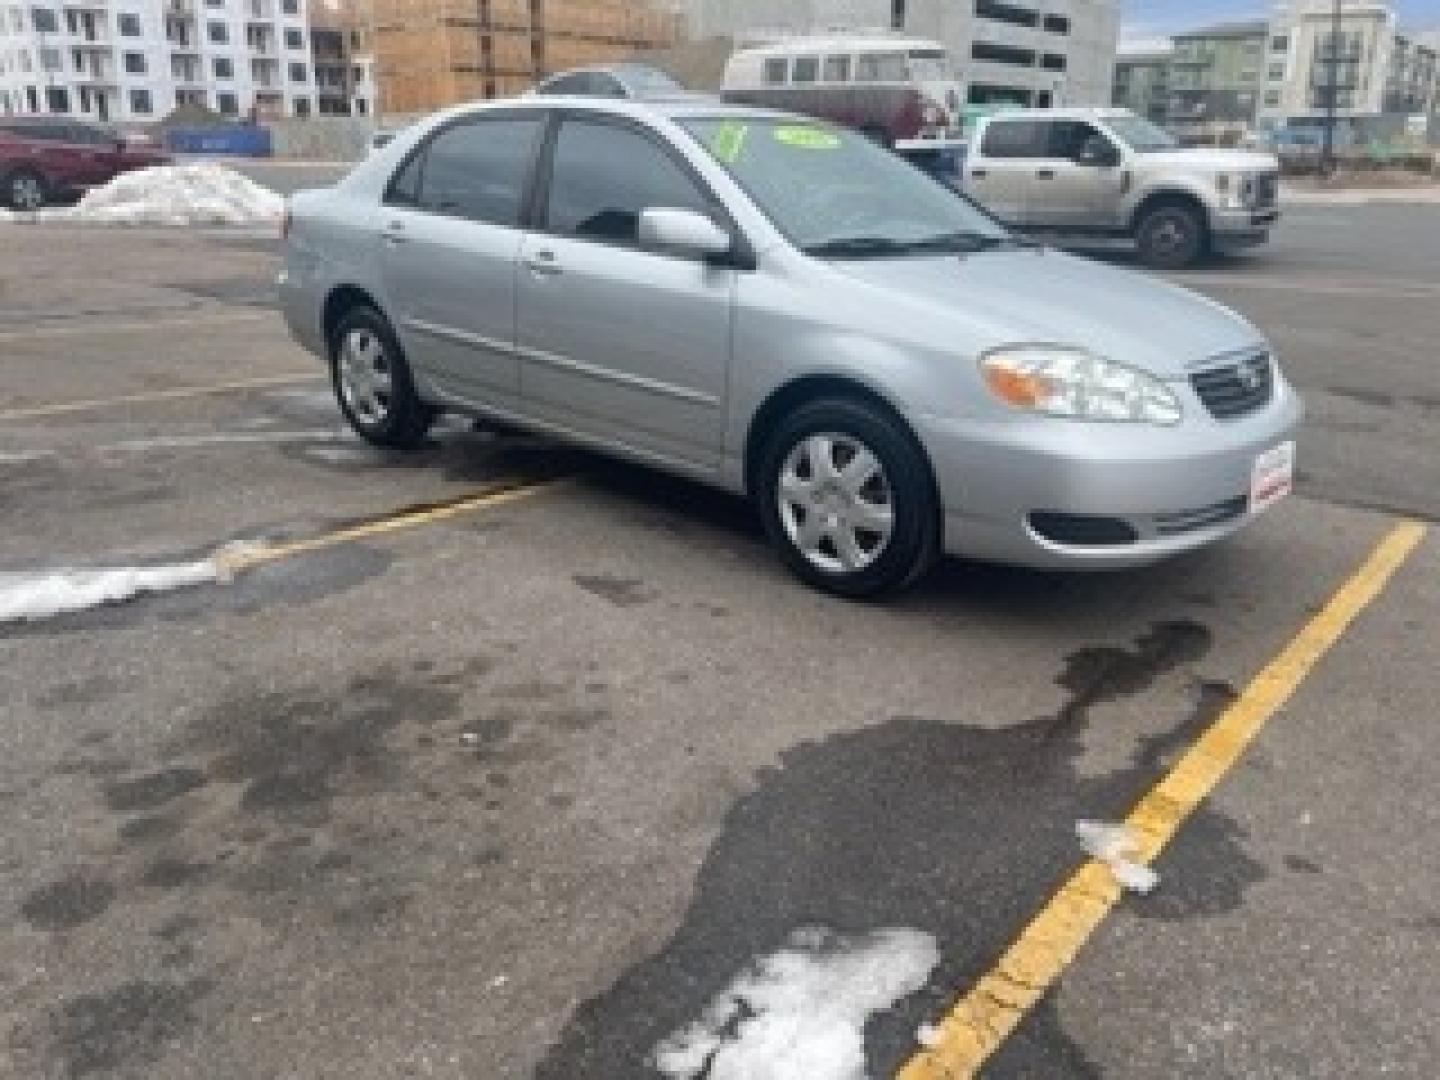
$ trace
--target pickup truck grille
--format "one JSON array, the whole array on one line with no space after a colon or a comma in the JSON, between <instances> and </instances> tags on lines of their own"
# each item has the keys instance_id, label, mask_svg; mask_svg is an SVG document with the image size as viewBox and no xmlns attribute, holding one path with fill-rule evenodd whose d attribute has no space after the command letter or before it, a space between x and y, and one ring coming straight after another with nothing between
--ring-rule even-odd
<instances>
[{"instance_id":1,"label":"pickup truck grille","mask_svg":"<svg viewBox=\"0 0 1440 1080\"><path fill-rule=\"evenodd\" d=\"M1260 352L1245 357L1235 362L1194 373L1191 377L1192 386L1210 413L1217 419L1231 419L1255 412L1270 402L1274 389L1274 375L1273 364L1268 353Z\"/></svg>"},{"instance_id":2,"label":"pickup truck grille","mask_svg":"<svg viewBox=\"0 0 1440 1080\"><path fill-rule=\"evenodd\" d=\"M1265 173L1256 176L1255 201L1256 209L1266 209L1274 207L1278 202L1278 196L1279 178L1277 173Z\"/></svg>"}]
</instances>

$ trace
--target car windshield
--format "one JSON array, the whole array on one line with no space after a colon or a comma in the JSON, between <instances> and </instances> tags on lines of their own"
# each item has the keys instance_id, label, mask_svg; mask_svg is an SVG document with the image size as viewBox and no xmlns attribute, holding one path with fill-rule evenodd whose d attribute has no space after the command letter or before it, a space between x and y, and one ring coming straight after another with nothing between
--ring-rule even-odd
<instances>
[{"instance_id":1,"label":"car windshield","mask_svg":"<svg viewBox=\"0 0 1440 1080\"><path fill-rule=\"evenodd\" d=\"M1180 144L1172 135L1149 121L1136 116L1118 116L1107 118L1106 123L1112 132L1129 146L1133 150L1139 153L1161 152L1178 148Z\"/></svg>"},{"instance_id":2,"label":"car windshield","mask_svg":"<svg viewBox=\"0 0 1440 1080\"><path fill-rule=\"evenodd\" d=\"M802 119L744 117L683 119L681 123L732 176L775 225L794 245L813 255L861 258L955 251L971 251L1017 243L1006 230L969 201L857 133Z\"/></svg>"}]
</instances>

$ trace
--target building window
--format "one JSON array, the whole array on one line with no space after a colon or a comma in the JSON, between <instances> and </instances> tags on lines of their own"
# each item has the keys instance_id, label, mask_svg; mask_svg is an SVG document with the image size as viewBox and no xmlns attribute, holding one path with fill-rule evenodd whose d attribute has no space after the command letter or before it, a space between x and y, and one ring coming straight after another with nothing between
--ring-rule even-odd
<instances>
[{"instance_id":1,"label":"building window","mask_svg":"<svg viewBox=\"0 0 1440 1080\"><path fill-rule=\"evenodd\" d=\"M152 113L153 109L150 91L148 89L132 88L129 93L130 110L132 114L141 115L148 115Z\"/></svg>"},{"instance_id":2,"label":"building window","mask_svg":"<svg viewBox=\"0 0 1440 1080\"><path fill-rule=\"evenodd\" d=\"M1047 15L1044 19L1044 29L1049 32L1059 34L1069 34L1071 25L1069 17L1057 15Z\"/></svg>"},{"instance_id":3,"label":"building window","mask_svg":"<svg viewBox=\"0 0 1440 1080\"><path fill-rule=\"evenodd\" d=\"M62 66L59 50L52 48L42 48L39 52L41 70L49 72L57 72L61 70Z\"/></svg>"},{"instance_id":4,"label":"building window","mask_svg":"<svg viewBox=\"0 0 1440 1080\"><path fill-rule=\"evenodd\" d=\"M809 84L817 81L819 70L819 58L811 56L812 57L799 57L795 59L792 73L792 82Z\"/></svg>"},{"instance_id":5,"label":"building window","mask_svg":"<svg viewBox=\"0 0 1440 1080\"><path fill-rule=\"evenodd\" d=\"M783 85L787 80L788 61L784 58L770 58L765 61L763 71L763 82L768 85Z\"/></svg>"},{"instance_id":6,"label":"building window","mask_svg":"<svg viewBox=\"0 0 1440 1080\"><path fill-rule=\"evenodd\" d=\"M117 16L117 24L120 35L126 37L140 37L142 33L140 15L132 13L124 13Z\"/></svg>"},{"instance_id":7,"label":"building window","mask_svg":"<svg viewBox=\"0 0 1440 1080\"><path fill-rule=\"evenodd\" d=\"M906 23L907 13L907 0L892 0L891 11L891 29L898 30L904 29Z\"/></svg>"},{"instance_id":8,"label":"building window","mask_svg":"<svg viewBox=\"0 0 1440 1080\"><path fill-rule=\"evenodd\" d=\"M234 77L233 61L229 58L222 57L218 57L213 60L213 72L216 79L221 79L228 80Z\"/></svg>"},{"instance_id":9,"label":"building window","mask_svg":"<svg viewBox=\"0 0 1440 1080\"><path fill-rule=\"evenodd\" d=\"M972 56L973 60L1005 64L1020 67L1034 67L1036 55L1034 50L984 41L975 41L972 46Z\"/></svg>"},{"instance_id":10,"label":"building window","mask_svg":"<svg viewBox=\"0 0 1440 1080\"><path fill-rule=\"evenodd\" d=\"M32 24L35 31L42 33L55 33L59 31L59 22L55 11L50 9L37 7L32 9ZM68 111L68 107L63 111Z\"/></svg>"},{"instance_id":11,"label":"building window","mask_svg":"<svg viewBox=\"0 0 1440 1080\"><path fill-rule=\"evenodd\" d=\"M285 39L286 47L293 50L304 49L305 45L303 32L297 29L287 28L285 31Z\"/></svg>"},{"instance_id":12,"label":"building window","mask_svg":"<svg viewBox=\"0 0 1440 1080\"><path fill-rule=\"evenodd\" d=\"M975 0L975 15L980 18L1031 28L1037 27L1040 22L1039 13L1033 9L1003 2L1003 0Z\"/></svg>"},{"instance_id":13,"label":"building window","mask_svg":"<svg viewBox=\"0 0 1440 1080\"><path fill-rule=\"evenodd\" d=\"M124 71L129 74L144 74L147 70L146 56L142 53L126 52L124 56Z\"/></svg>"},{"instance_id":14,"label":"building window","mask_svg":"<svg viewBox=\"0 0 1440 1080\"><path fill-rule=\"evenodd\" d=\"M223 115L232 116L238 114L238 100L235 94L231 93L218 93L216 99L218 111Z\"/></svg>"},{"instance_id":15,"label":"building window","mask_svg":"<svg viewBox=\"0 0 1440 1080\"><path fill-rule=\"evenodd\" d=\"M228 27L225 23L217 22L209 22L207 28L207 36L209 41L214 44L225 44L229 43Z\"/></svg>"},{"instance_id":16,"label":"building window","mask_svg":"<svg viewBox=\"0 0 1440 1080\"><path fill-rule=\"evenodd\" d=\"M1288 51L1289 45L1289 39L1288 35L1276 35L1271 38L1270 45L1271 51L1279 53Z\"/></svg>"},{"instance_id":17,"label":"building window","mask_svg":"<svg viewBox=\"0 0 1440 1080\"><path fill-rule=\"evenodd\" d=\"M1066 55L1047 53L1042 56L1041 66L1044 70L1062 72L1067 69L1067 60Z\"/></svg>"},{"instance_id":18,"label":"building window","mask_svg":"<svg viewBox=\"0 0 1440 1080\"><path fill-rule=\"evenodd\" d=\"M305 83L308 79L308 70L305 64L292 62L289 66L289 75L290 81L298 83Z\"/></svg>"},{"instance_id":19,"label":"building window","mask_svg":"<svg viewBox=\"0 0 1440 1080\"><path fill-rule=\"evenodd\" d=\"M1286 66L1283 62L1281 63L1270 63L1268 70L1268 76L1270 80L1275 81L1283 80L1285 76Z\"/></svg>"},{"instance_id":20,"label":"building window","mask_svg":"<svg viewBox=\"0 0 1440 1080\"><path fill-rule=\"evenodd\" d=\"M299 0L282 0L282 12L286 15L298 15L300 9Z\"/></svg>"},{"instance_id":21,"label":"building window","mask_svg":"<svg viewBox=\"0 0 1440 1080\"><path fill-rule=\"evenodd\" d=\"M1273 108L1279 106L1281 102L1281 92L1277 90L1270 90L1265 93L1264 100L1265 106Z\"/></svg>"},{"instance_id":22,"label":"building window","mask_svg":"<svg viewBox=\"0 0 1440 1080\"><path fill-rule=\"evenodd\" d=\"M363 99L356 99L354 103L354 111L357 116L364 116L368 114L368 103Z\"/></svg>"},{"instance_id":23,"label":"building window","mask_svg":"<svg viewBox=\"0 0 1440 1080\"><path fill-rule=\"evenodd\" d=\"M826 58L824 68L824 80L829 83L842 83L850 81L851 65L851 58L847 56L834 56Z\"/></svg>"},{"instance_id":24,"label":"building window","mask_svg":"<svg viewBox=\"0 0 1440 1080\"><path fill-rule=\"evenodd\" d=\"M48 112L62 114L69 113L70 109L68 91L62 87L49 86L45 88L46 107Z\"/></svg>"},{"instance_id":25,"label":"building window","mask_svg":"<svg viewBox=\"0 0 1440 1080\"><path fill-rule=\"evenodd\" d=\"M294 99L294 116L304 118L311 116L311 103L309 98L302 97Z\"/></svg>"}]
</instances>

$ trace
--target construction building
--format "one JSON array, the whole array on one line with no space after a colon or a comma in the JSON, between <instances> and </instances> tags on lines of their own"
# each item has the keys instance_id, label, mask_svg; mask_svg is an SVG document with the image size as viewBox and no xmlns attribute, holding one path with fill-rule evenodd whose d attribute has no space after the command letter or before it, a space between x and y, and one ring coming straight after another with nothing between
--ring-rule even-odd
<instances>
[{"instance_id":1,"label":"construction building","mask_svg":"<svg viewBox=\"0 0 1440 1080\"><path fill-rule=\"evenodd\" d=\"M623 59L643 51L671 45L680 38L681 19L667 7L633 0L373 0L373 47L381 113L387 117L419 114L459 102L513 96L530 88L536 80L570 67Z\"/></svg>"}]
</instances>

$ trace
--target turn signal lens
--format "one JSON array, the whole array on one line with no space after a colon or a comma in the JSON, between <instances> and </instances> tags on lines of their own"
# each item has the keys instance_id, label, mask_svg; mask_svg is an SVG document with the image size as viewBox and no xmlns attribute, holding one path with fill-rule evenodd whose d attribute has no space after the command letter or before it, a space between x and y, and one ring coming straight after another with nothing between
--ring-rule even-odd
<instances>
[{"instance_id":1,"label":"turn signal lens","mask_svg":"<svg viewBox=\"0 0 1440 1080\"><path fill-rule=\"evenodd\" d=\"M996 350L983 356L979 365L987 387L997 398L1012 407L1057 417L1091 421L1145 423L1168 426L1179 423L1184 413L1178 397L1161 381L1150 375L1076 348L1060 346L1024 345Z\"/></svg>"}]
</instances>

